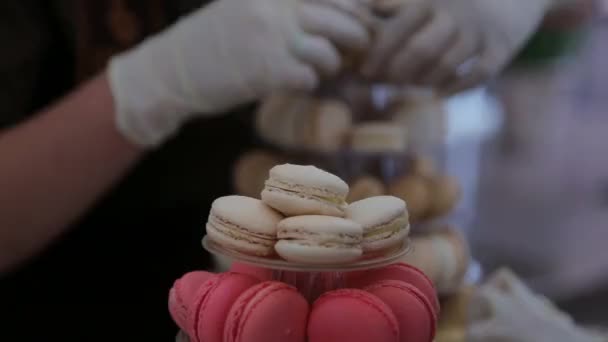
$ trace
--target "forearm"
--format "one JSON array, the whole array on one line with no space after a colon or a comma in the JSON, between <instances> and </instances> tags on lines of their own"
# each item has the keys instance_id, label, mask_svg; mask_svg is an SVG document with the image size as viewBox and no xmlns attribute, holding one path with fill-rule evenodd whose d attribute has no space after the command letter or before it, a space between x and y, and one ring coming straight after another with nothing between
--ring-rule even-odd
<instances>
[{"instance_id":1,"label":"forearm","mask_svg":"<svg viewBox=\"0 0 608 342\"><path fill-rule=\"evenodd\" d=\"M143 152L125 139L116 129L113 100L106 78L102 76L95 79L61 102L20 125L0 133L0 274L37 253L65 231L78 218L133 165Z\"/></svg>"}]
</instances>

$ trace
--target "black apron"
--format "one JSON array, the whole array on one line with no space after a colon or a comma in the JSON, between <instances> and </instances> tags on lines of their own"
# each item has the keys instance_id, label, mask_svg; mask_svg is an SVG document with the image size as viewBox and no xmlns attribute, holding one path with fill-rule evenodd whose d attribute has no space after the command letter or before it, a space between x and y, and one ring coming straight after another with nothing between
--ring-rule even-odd
<instances>
[{"instance_id":1,"label":"black apron","mask_svg":"<svg viewBox=\"0 0 608 342\"><path fill-rule=\"evenodd\" d=\"M177 331L168 314L167 295L174 280L189 270L210 268L211 260L200 244L209 207L214 198L231 192L231 168L235 159L253 141L248 107L234 113L194 122L187 126L180 135L146 158L87 215L51 246L14 272L0 279L0 341L107 341L140 340L165 341L173 339ZM95 56L101 61L113 52L111 38L92 54L86 55L87 47L96 42L81 35L79 23L86 22L83 12L64 12L73 5L66 2L7 0L0 3L0 129L10 128L75 86L78 80L88 76L82 70L94 71ZM158 5L152 17L169 13L172 21L183 8L193 8L189 3L178 9L172 1L126 1L136 15L138 6L145 9ZM148 32L160 30L165 23L141 20L138 41ZM66 194L58 193L56 198L59 202Z\"/></svg>"}]
</instances>

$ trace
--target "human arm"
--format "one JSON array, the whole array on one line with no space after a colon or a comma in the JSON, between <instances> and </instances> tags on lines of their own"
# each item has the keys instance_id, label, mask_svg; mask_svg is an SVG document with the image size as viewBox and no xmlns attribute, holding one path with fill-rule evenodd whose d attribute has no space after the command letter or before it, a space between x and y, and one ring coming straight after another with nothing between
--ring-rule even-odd
<instances>
[{"instance_id":1,"label":"human arm","mask_svg":"<svg viewBox=\"0 0 608 342\"><path fill-rule=\"evenodd\" d=\"M91 207L102 194L108 191L143 154L161 144L177 132L181 126L196 116L215 115L236 105L255 100L277 89L305 90L314 88L321 77L333 75L341 66L339 50L364 48L368 40L367 31L353 16L326 1L290 0L221 0L184 18L172 28L145 42L135 49L113 59L106 73L50 108L35 114L27 121L0 132L0 274L7 271L48 246Z\"/></svg>"},{"instance_id":2,"label":"human arm","mask_svg":"<svg viewBox=\"0 0 608 342\"><path fill-rule=\"evenodd\" d=\"M128 141L116 128L112 95L106 77L102 76L94 79L62 101L25 122L5 131L0 131L0 274L6 271L44 248L61 234L109 188L143 155L144 150Z\"/></svg>"}]
</instances>

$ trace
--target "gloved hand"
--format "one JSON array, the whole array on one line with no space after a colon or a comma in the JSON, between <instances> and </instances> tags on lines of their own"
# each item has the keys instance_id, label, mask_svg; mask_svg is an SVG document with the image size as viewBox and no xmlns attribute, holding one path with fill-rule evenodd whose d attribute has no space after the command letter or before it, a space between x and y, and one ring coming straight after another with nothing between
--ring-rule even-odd
<instances>
[{"instance_id":1,"label":"gloved hand","mask_svg":"<svg viewBox=\"0 0 608 342\"><path fill-rule=\"evenodd\" d=\"M517 0L513 1L495 0L404 0L397 13L379 26L375 43L363 68L363 73L374 78L400 84L412 84L433 87L445 93L453 93L477 85L501 71L534 32L555 0Z\"/></svg>"},{"instance_id":2,"label":"gloved hand","mask_svg":"<svg viewBox=\"0 0 608 342\"><path fill-rule=\"evenodd\" d=\"M216 113L264 96L277 89L310 90L316 87L321 77L334 75L341 66L341 51L366 49L369 42L369 31L359 16L367 7L361 4L363 0L219 0L181 20L170 29L146 41L139 47L113 59L109 67L109 81L115 100L118 129L129 139L138 145L149 147L160 144L196 113Z\"/></svg>"},{"instance_id":3,"label":"gloved hand","mask_svg":"<svg viewBox=\"0 0 608 342\"><path fill-rule=\"evenodd\" d=\"M581 328L577 327L569 317L559 311L546 299L533 293L518 279L511 272L503 270L481 287L475 297L471 306L484 309L472 317L473 321L469 330L469 341L498 342L536 342L541 341L564 342L599 342L603 341L602 337L590 333Z\"/></svg>"}]
</instances>

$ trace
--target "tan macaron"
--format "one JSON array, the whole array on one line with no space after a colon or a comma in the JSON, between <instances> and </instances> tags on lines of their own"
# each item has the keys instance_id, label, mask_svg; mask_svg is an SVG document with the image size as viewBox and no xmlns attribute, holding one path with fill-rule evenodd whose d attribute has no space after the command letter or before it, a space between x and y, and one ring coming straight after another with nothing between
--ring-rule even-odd
<instances>
[{"instance_id":1,"label":"tan macaron","mask_svg":"<svg viewBox=\"0 0 608 342\"><path fill-rule=\"evenodd\" d=\"M425 157L419 156L415 156L411 161L411 172L414 174L426 177L432 177L437 175L437 170L435 165L432 159Z\"/></svg>"},{"instance_id":2,"label":"tan macaron","mask_svg":"<svg viewBox=\"0 0 608 342\"><path fill-rule=\"evenodd\" d=\"M282 164L282 158L277 154L262 150L253 150L242 155L237 161L234 166L233 175L233 184L237 193L247 197L259 198L270 169L276 165Z\"/></svg>"},{"instance_id":3,"label":"tan macaron","mask_svg":"<svg viewBox=\"0 0 608 342\"><path fill-rule=\"evenodd\" d=\"M444 216L452 211L456 207L461 196L461 188L459 183L455 178L448 176L439 176L428 178L428 182L432 198L428 215L433 218Z\"/></svg>"},{"instance_id":4,"label":"tan macaron","mask_svg":"<svg viewBox=\"0 0 608 342\"><path fill-rule=\"evenodd\" d=\"M355 180L350 187L350 191L346 201L350 203L367 198L376 196L380 196L386 194L386 188L382 182L378 179L374 177L370 176L364 176Z\"/></svg>"},{"instance_id":5,"label":"tan macaron","mask_svg":"<svg viewBox=\"0 0 608 342\"><path fill-rule=\"evenodd\" d=\"M407 175L400 178L395 182L389 186L389 194L403 199L407 203L411 223L419 222L426 218L429 209L431 205L432 195L429 189L427 180L423 177L415 175Z\"/></svg>"},{"instance_id":6,"label":"tan macaron","mask_svg":"<svg viewBox=\"0 0 608 342\"><path fill-rule=\"evenodd\" d=\"M440 233L451 245L454 252L454 257L456 261L456 267L450 282L456 286L461 286L469 266L471 258L468 244L464 235L462 232L452 227L449 227Z\"/></svg>"},{"instance_id":7,"label":"tan macaron","mask_svg":"<svg viewBox=\"0 0 608 342\"><path fill-rule=\"evenodd\" d=\"M314 105L309 107L309 112L300 114L305 120L295 128L299 131L298 135L302 137L302 142L304 146L326 152L335 151L343 147L350 131L351 131L353 118L349 107L344 103L335 99L316 99Z\"/></svg>"},{"instance_id":8,"label":"tan macaron","mask_svg":"<svg viewBox=\"0 0 608 342\"><path fill-rule=\"evenodd\" d=\"M404 127L388 122L377 121L373 122L368 122L360 124L354 127L351 136L351 147L354 151L363 152L371 152L375 153L379 152L396 153L405 152L407 145L407 140L406 131Z\"/></svg>"}]
</instances>

